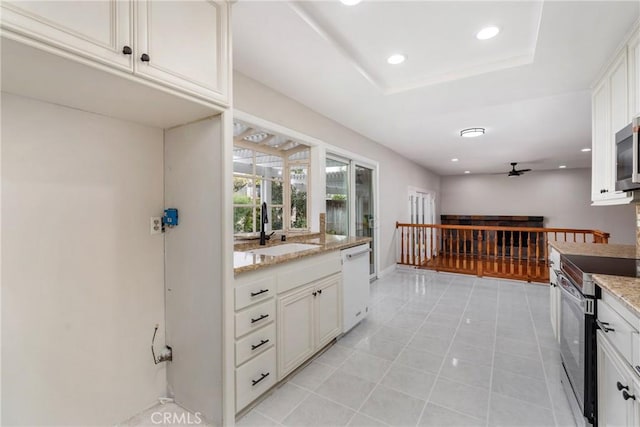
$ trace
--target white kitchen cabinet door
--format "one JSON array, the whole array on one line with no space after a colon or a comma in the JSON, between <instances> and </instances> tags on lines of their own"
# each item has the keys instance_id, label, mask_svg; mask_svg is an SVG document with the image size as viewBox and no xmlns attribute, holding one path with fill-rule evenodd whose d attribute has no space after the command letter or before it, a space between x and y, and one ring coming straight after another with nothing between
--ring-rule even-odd
<instances>
[{"instance_id":1,"label":"white kitchen cabinet door","mask_svg":"<svg viewBox=\"0 0 640 427\"><path fill-rule=\"evenodd\" d=\"M628 108L629 103L628 98L629 93L628 88L628 81L627 76L628 72L627 55L627 51L623 50L621 54L615 60L611 68L609 80L610 80L611 102L611 136L615 147L615 133L622 129L630 123L629 119ZM613 163L616 162L614 157Z\"/></svg>"},{"instance_id":2,"label":"white kitchen cabinet door","mask_svg":"<svg viewBox=\"0 0 640 427\"><path fill-rule=\"evenodd\" d=\"M2 28L11 31L5 35L14 39L15 35L27 37L19 40L28 42L32 39L96 61L129 71L133 70L132 55L122 52L126 45L132 53L132 2L128 0L60 1L11 1L3 0L0 4Z\"/></svg>"},{"instance_id":3,"label":"white kitchen cabinet door","mask_svg":"<svg viewBox=\"0 0 640 427\"><path fill-rule=\"evenodd\" d=\"M227 102L227 70L228 40L227 3L223 1L194 0L190 1L159 1L141 0L136 2L137 11L135 72L150 79L187 91L203 98Z\"/></svg>"},{"instance_id":4,"label":"white kitchen cabinet door","mask_svg":"<svg viewBox=\"0 0 640 427\"><path fill-rule=\"evenodd\" d=\"M604 336L603 332L597 331L597 371L598 393L598 424L604 426L635 426L637 421L636 414L638 410L636 400L630 397L625 400L623 392L631 396L635 395L634 385L632 379L634 375ZM627 390L621 387L628 387Z\"/></svg>"},{"instance_id":5,"label":"white kitchen cabinet door","mask_svg":"<svg viewBox=\"0 0 640 427\"><path fill-rule=\"evenodd\" d=\"M315 312L316 342L316 348L319 349L328 343L338 335L339 335L342 329L341 320L341 308L340 304L341 282L340 276L336 275L327 279L321 283L317 284L315 290L316 294L315 299Z\"/></svg>"},{"instance_id":6,"label":"white kitchen cabinet door","mask_svg":"<svg viewBox=\"0 0 640 427\"><path fill-rule=\"evenodd\" d=\"M605 77L593 91L592 100L592 199L594 202L605 199L606 193L612 190L610 176L612 173L611 168L612 158L612 154L610 138L610 88L609 79Z\"/></svg>"},{"instance_id":7,"label":"white kitchen cabinet door","mask_svg":"<svg viewBox=\"0 0 640 427\"><path fill-rule=\"evenodd\" d=\"M279 298L277 315L278 333L277 343L278 365L278 380L283 378L315 352L314 321L313 315L315 300L313 293L313 286L306 286L299 291L285 297Z\"/></svg>"},{"instance_id":8,"label":"white kitchen cabinet door","mask_svg":"<svg viewBox=\"0 0 640 427\"><path fill-rule=\"evenodd\" d=\"M629 80L628 84L629 94L629 111L628 122L631 122L633 118L640 116L640 28L631 38L628 45L628 72Z\"/></svg>"}]
</instances>

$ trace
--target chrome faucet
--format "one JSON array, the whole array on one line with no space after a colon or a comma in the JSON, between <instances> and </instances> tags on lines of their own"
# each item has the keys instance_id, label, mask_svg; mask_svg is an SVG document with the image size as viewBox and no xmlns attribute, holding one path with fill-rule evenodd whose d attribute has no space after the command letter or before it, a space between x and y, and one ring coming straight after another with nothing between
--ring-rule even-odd
<instances>
[{"instance_id":1,"label":"chrome faucet","mask_svg":"<svg viewBox=\"0 0 640 427\"><path fill-rule=\"evenodd\" d=\"M268 224L267 206L266 202L263 202L261 208L261 224L260 241L259 245L265 245L270 236L266 236L265 229L265 224Z\"/></svg>"}]
</instances>

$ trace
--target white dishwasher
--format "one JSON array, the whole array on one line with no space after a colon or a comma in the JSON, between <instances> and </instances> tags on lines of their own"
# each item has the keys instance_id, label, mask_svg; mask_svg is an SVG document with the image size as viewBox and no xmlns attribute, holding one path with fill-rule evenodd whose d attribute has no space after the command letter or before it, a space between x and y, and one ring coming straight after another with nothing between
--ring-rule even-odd
<instances>
[{"instance_id":1,"label":"white dishwasher","mask_svg":"<svg viewBox=\"0 0 640 427\"><path fill-rule=\"evenodd\" d=\"M362 245L342 250L341 253L342 260L343 290L343 332L345 333L351 329L363 319L365 318L368 312L369 297L370 293L369 282L369 255L370 251L369 244Z\"/></svg>"}]
</instances>

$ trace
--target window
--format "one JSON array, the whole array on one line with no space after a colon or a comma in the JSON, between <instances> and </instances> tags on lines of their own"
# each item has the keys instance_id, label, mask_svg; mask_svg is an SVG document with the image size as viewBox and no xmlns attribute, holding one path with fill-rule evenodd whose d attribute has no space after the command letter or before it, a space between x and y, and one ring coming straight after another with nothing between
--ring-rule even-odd
<instances>
[{"instance_id":1,"label":"window","mask_svg":"<svg viewBox=\"0 0 640 427\"><path fill-rule=\"evenodd\" d=\"M349 213L350 207L348 197L349 199L349 162L334 159L327 157L325 170L326 174L326 229L328 234L343 235L349 235Z\"/></svg>"},{"instance_id":2,"label":"window","mask_svg":"<svg viewBox=\"0 0 640 427\"><path fill-rule=\"evenodd\" d=\"M254 233L260 231L261 224L260 220L262 203L267 203L269 222L265 225L265 231L308 230L307 214L308 210L309 147L282 136L272 134L266 131L257 129L245 124L234 122L233 184L234 233Z\"/></svg>"}]
</instances>

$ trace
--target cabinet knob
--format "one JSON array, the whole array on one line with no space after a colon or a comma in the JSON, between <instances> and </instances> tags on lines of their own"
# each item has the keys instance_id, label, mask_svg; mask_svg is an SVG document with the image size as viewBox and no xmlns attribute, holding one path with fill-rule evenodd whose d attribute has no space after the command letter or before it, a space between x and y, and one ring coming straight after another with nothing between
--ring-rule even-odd
<instances>
[{"instance_id":1,"label":"cabinet knob","mask_svg":"<svg viewBox=\"0 0 640 427\"><path fill-rule=\"evenodd\" d=\"M322 290L321 289L317 291L319 293L317 294L322 294Z\"/></svg>"},{"instance_id":2,"label":"cabinet knob","mask_svg":"<svg viewBox=\"0 0 640 427\"><path fill-rule=\"evenodd\" d=\"M149 62L150 60L150 58L148 54L144 53L143 53L140 58L142 62Z\"/></svg>"},{"instance_id":3,"label":"cabinet knob","mask_svg":"<svg viewBox=\"0 0 640 427\"><path fill-rule=\"evenodd\" d=\"M622 392L622 393L624 400L626 400L631 399L636 400L635 395L630 395L626 390Z\"/></svg>"},{"instance_id":4,"label":"cabinet knob","mask_svg":"<svg viewBox=\"0 0 640 427\"><path fill-rule=\"evenodd\" d=\"M628 386L624 386L620 383L622 382L617 382L617 388L619 391L624 390L629 390L629 387Z\"/></svg>"},{"instance_id":5,"label":"cabinet knob","mask_svg":"<svg viewBox=\"0 0 640 427\"><path fill-rule=\"evenodd\" d=\"M311 293L313 294L312 295L315 297L317 296L317 292L315 291Z\"/></svg>"},{"instance_id":6,"label":"cabinet knob","mask_svg":"<svg viewBox=\"0 0 640 427\"><path fill-rule=\"evenodd\" d=\"M132 54L132 50L130 46L124 46L122 50L122 53L126 55L130 55Z\"/></svg>"}]
</instances>

